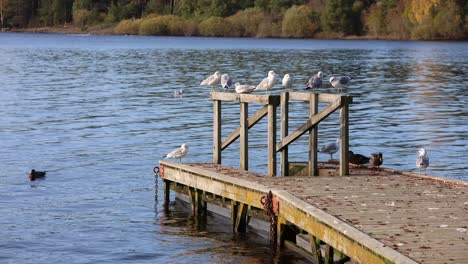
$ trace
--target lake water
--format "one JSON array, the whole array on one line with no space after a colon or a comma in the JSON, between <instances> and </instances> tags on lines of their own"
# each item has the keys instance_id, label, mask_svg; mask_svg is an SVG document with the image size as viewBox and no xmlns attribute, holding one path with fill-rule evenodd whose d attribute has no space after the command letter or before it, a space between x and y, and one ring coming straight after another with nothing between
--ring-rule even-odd
<instances>
[{"instance_id":1,"label":"lake water","mask_svg":"<svg viewBox=\"0 0 468 264\"><path fill-rule=\"evenodd\" d=\"M0 145L0 262L5 263L120 263L190 263L195 261L204 263L301 262L301 258L287 251L278 256L271 255L268 241L253 234L238 236L230 233L230 220L209 216L207 222L191 217L190 210L172 202L169 213L164 211L161 204L162 184L155 183L152 169L164 154L185 142L191 147L185 162L209 162L212 158L212 104L208 97L210 89L198 87L199 81L216 70L228 73L242 83L257 84L271 68L281 76L289 72L294 80L293 90L301 90L312 73L322 70L327 80L332 74L349 75L354 78L346 93L354 96L354 103L350 108L350 146L353 151L363 154L383 152L385 167L417 172L414 165L418 149L425 146L432 162L427 174L467 181L468 101L468 46L466 42L335 41L319 40L302 40L107 36L1 33L0 38ZM250 168L258 172L266 172L266 121L253 128L250 137ZM338 117L336 112L319 126L319 145L336 140L339 132ZM239 105L226 103L223 109L223 137L238 125ZM292 104L291 131L306 121L308 108L305 103ZM292 160L306 160L307 150L305 136L291 147ZM223 164L238 166L239 144L233 144L223 154ZM26 175L32 168L49 171L47 179L30 182ZM319 92L339 93L327 84ZM174 89L186 89L182 97L173 97ZM319 160L326 160L329 156L320 154ZM281 90L278 81L274 94Z\"/></svg>"}]
</instances>

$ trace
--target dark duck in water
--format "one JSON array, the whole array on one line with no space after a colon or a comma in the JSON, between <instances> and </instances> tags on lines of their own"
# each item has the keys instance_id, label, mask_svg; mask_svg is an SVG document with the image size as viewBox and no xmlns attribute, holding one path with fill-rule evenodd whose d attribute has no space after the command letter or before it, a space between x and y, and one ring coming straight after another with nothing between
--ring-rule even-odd
<instances>
[{"instance_id":1,"label":"dark duck in water","mask_svg":"<svg viewBox=\"0 0 468 264\"><path fill-rule=\"evenodd\" d=\"M349 151L349 163L356 165L361 165L369 163L369 158L363 155L359 154L354 154L353 151Z\"/></svg>"},{"instance_id":2,"label":"dark duck in water","mask_svg":"<svg viewBox=\"0 0 468 264\"><path fill-rule=\"evenodd\" d=\"M46 171L37 171L33 169L32 168L30 175L29 173L29 178L32 182L33 181L39 178L44 178L46 174Z\"/></svg>"}]
</instances>

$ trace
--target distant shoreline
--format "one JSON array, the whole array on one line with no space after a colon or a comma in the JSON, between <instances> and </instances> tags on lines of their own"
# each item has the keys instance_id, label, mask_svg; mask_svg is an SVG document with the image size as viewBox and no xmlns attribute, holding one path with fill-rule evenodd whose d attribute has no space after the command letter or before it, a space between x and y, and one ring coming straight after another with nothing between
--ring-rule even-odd
<instances>
[{"instance_id":1,"label":"distant shoreline","mask_svg":"<svg viewBox=\"0 0 468 264\"><path fill-rule=\"evenodd\" d=\"M46 27L24 28L13 28L10 30L0 32L29 33L40 33L63 34L81 34L104 35L129 35L127 34L120 34L114 32L114 26L110 27L95 26L84 30L78 27L70 25L64 26ZM353 35L347 36L328 36L324 37L302 38L275 37L273 38L286 39L305 39L328 40L377 40L410 41L454 41L459 42L468 41L468 39L448 39L430 40L408 39L397 38L388 36L389 37L375 37L368 35L361 36ZM192 37L208 37L201 35L197 35L195 36L189 36ZM164 36L168 37L174 35L153 35L156 36ZM251 37L243 37L239 36L239 38L253 38ZM139 34L133 36L144 36ZM257 37L257 38L261 39L262 37ZM262 38L270 38L268 37L264 37Z\"/></svg>"}]
</instances>

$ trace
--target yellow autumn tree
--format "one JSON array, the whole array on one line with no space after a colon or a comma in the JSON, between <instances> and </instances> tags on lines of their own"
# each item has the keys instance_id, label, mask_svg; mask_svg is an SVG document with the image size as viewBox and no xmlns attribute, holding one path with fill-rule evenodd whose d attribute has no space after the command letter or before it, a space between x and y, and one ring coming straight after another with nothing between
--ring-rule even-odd
<instances>
[{"instance_id":1,"label":"yellow autumn tree","mask_svg":"<svg viewBox=\"0 0 468 264\"><path fill-rule=\"evenodd\" d=\"M440 5L441 1L442 0L405 0L405 11L406 15L411 23L415 24L419 24L423 22L428 16L430 16L432 11Z\"/></svg>"}]
</instances>

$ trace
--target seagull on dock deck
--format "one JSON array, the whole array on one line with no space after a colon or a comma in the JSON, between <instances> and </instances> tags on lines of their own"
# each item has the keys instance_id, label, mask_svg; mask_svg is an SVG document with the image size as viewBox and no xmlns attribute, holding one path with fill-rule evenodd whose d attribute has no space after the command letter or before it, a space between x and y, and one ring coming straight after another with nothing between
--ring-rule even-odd
<instances>
[{"instance_id":1,"label":"seagull on dock deck","mask_svg":"<svg viewBox=\"0 0 468 264\"><path fill-rule=\"evenodd\" d=\"M292 80L290 76L290 74L285 74L282 80L282 84L285 89L289 89L292 88Z\"/></svg>"},{"instance_id":2,"label":"seagull on dock deck","mask_svg":"<svg viewBox=\"0 0 468 264\"><path fill-rule=\"evenodd\" d=\"M330 154L331 158L329 159L333 160L333 154L337 152L339 149L339 144L340 140L338 139L337 138L336 142L330 143L326 145L322 146L322 147L319 152L323 153Z\"/></svg>"},{"instance_id":3,"label":"seagull on dock deck","mask_svg":"<svg viewBox=\"0 0 468 264\"><path fill-rule=\"evenodd\" d=\"M180 163L182 161L180 160L186 156L188 152L188 148L187 144L182 144L181 147L176 149L162 157L165 158L170 158L179 159Z\"/></svg>"},{"instance_id":4,"label":"seagull on dock deck","mask_svg":"<svg viewBox=\"0 0 468 264\"><path fill-rule=\"evenodd\" d=\"M319 88L322 84L322 80L323 72L321 71L319 71L316 75L312 76L306 84L306 87L303 89L312 89Z\"/></svg>"},{"instance_id":5,"label":"seagull on dock deck","mask_svg":"<svg viewBox=\"0 0 468 264\"><path fill-rule=\"evenodd\" d=\"M268 77L264 78L257 86L255 89L256 91L259 90L264 90L268 91L271 90L275 83L275 82L277 75L273 70L270 70L268 73Z\"/></svg>"},{"instance_id":6,"label":"seagull on dock deck","mask_svg":"<svg viewBox=\"0 0 468 264\"><path fill-rule=\"evenodd\" d=\"M34 169L32 169L29 175L30 182L31 181L33 181L39 178L44 178L46 175L46 171L37 171Z\"/></svg>"},{"instance_id":7,"label":"seagull on dock deck","mask_svg":"<svg viewBox=\"0 0 468 264\"><path fill-rule=\"evenodd\" d=\"M341 89L346 88L347 88L348 83L354 78L348 76L338 77L332 76L330 79L330 84L335 88Z\"/></svg>"},{"instance_id":8,"label":"seagull on dock deck","mask_svg":"<svg viewBox=\"0 0 468 264\"><path fill-rule=\"evenodd\" d=\"M419 155L416 160L416 167L419 168L419 169L421 173L421 169L424 169L426 176L426 169L429 165L429 157L427 156L427 152L425 148L421 148L420 150L419 148Z\"/></svg>"},{"instance_id":9,"label":"seagull on dock deck","mask_svg":"<svg viewBox=\"0 0 468 264\"><path fill-rule=\"evenodd\" d=\"M255 90L256 86L248 85L243 85L238 82L235 85L235 89L236 93L241 94L251 93L251 92Z\"/></svg>"},{"instance_id":10,"label":"seagull on dock deck","mask_svg":"<svg viewBox=\"0 0 468 264\"><path fill-rule=\"evenodd\" d=\"M230 89L232 85L232 79L230 75L228 74L223 74L221 77L221 78L220 82L222 87L224 88L222 89Z\"/></svg>"},{"instance_id":11,"label":"seagull on dock deck","mask_svg":"<svg viewBox=\"0 0 468 264\"><path fill-rule=\"evenodd\" d=\"M211 86L211 88L212 88L217 85L220 84L221 78L221 73L218 71L216 71L213 75L209 76L200 83L200 86Z\"/></svg>"}]
</instances>

